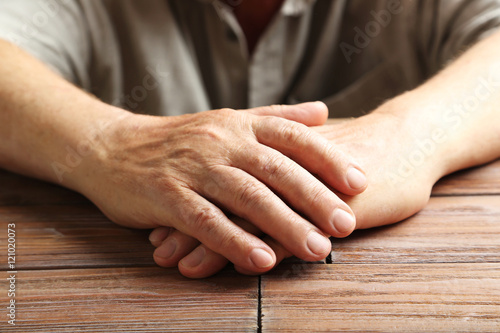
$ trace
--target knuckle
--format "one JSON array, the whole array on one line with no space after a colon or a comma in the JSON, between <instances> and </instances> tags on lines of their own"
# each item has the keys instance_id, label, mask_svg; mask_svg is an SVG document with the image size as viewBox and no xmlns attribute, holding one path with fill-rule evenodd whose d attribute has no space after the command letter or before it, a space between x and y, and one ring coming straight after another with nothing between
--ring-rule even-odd
<instances>
[{"instance_id":1,"label":"knuckle","mask_svg":"<svg viewBox=\"0 0 500 333\"><path fill-rule=\"evenodd\" d=\"M199 207L193 208L192 217L192 226L203 233L207 234L211 234L213 233L218 221L220 220L220 214L215 207L206 206L204 207Z\"/></svg>"},{"instance_id":2,"label":"knuckle","mask_svg":"<svg viewBox=\"0 0 500 333\"><path fill-rule=\"evenodd\" d=\"M316 187L312 189L308 195L308 205L309 205L314 208L323 206L326 203L324 202L329 200L329 190L325 188L320 187Z\"/></svg>"},{"instance_id":3,"label":"knuckle","mask_svg":"<svg viewBox=\"0 0 500 333\"><path fill-rule=\"evenodd\" d=\"M278 131L279 135L287 146L297 146L301 142L305 142L311 137L311 133L305 125L299 123L291 122L287 122L280 127Z\"/></svg>"},{"instance_id":4,"label":"knuckle","mask_svg":"<svg viewBox=\"0 0 500 333\"><path fill-rule=\"evenodd\" d=\"M191 134L198 136L201 140L205 140L208 144L210 142L221 141L223 138L220 127L218 126L216 122L209 122L194 128L193 129ZM189 148L191 147L186 147Z\"/></svg>"},{"instance_id":5,"label":"knuckle","mask_svg":"<svg viewBox=\"0 0 500 333\"><path fill-rule=\"evenodd\" d=\"M222 237L219 242L219 248L228 251L234 252L239 248L239 244L240 244L246 240L247 238L244 232L239 230L233 230L233 229L230 231L225 233Z\"/></svg>"},{"instance_id":6,"label":"knuckle","mask_svg":"<svg viewBox=\"0 0 500 333\"><path fill-rule=\"evenodd\" d=\"M235 110L227 108L222 109L214 110L198 114L198 118L196 118L196 121L191 123L192 126L186 126L183 128L184 134L183 133L184 138L188 138L197 137L208 140L213 139L221 139L223 132L224 124L228 123L232 119L238 115Z\"/></svg>"},{"instance_id":7,"label":"knuckle","mask_svg":"<svg viewBox=\"0 0 500 333\"><path fill-rule=\"evenodd\" d=\"M273 104L275 105L270 105L269 107L272 112L278 115L283 115L285 110L284 109L284 105L280 104Z\"/></svg>"},{"instance_id":8,"label":"knuckle","mask_svg":"<svg viewBox=\"0 0 500 333\"><path fill-rule=\"evenodd\" d=\"M216 183L212 181L208 181L203 187L203 194L210 198L214 199L219 197L221 191L217 183Z\"/></svg>"},{"instance_id":9,"label":"knuckle","mask_svg":"<svg viewBox=\"0 0 500 333\"><path fill-rule=\"evenodd\" d=\"M236 111L234 109L228 108L221 108L223 109L214 110L213 112L217 115L221 117L228 117L233 116Z\"/></svg>"},{"instance_id":10,"label":"knuckle","mask_svg":"<svg viewBox=\"0 0 500 333\"><path fill-rule=\"evenodd\" d=\"M230 252L232 253L238 249L238 245L242 243L246 238L245 232L232 227L228 228L223 226L221 213L214 207L203 207L194 210L193 215L192 227L196 229L198 234L202 235L206 240L205 244L214 250L220 252Z\"/></svg>"},{"instance_id":11,"label":"knuckle","mask_svg":"<svg viewBox=\"0 0 500 333\"><path fill-rule=\"evenodd\" d=\"M323 142L320 150L321 154L322 155L325 162L335 162L335 165L338 166L338 163L342 162L345 160L343 156L335 146L326 141L327 142Z\"/></svg>"},{"instance_id":12,"label":"knuckle","mask_svg":"<svg viewBox=\"0 0 500 333\"><path fill-rule=\"evenodd\" d=\"M287 174L291 171L286 162L286 157L282 156L277 157L273 156L263 156L260 160L260 164L259 166L268 178L268 180L276 179L280 179L282 175Z\"/></svg>"},{"instance_id":13,"label":"knuckle","mask_svg":"<svg viewBox=\"0 0 500 333\"><path fill-rule=\"evenodd\" d=\"M237 197L238 203L247 209L252 208L259 206L262 202L268 198L268 194L263 185L259 185L252 181L247 181L241 184L240 191Z\"/></svg>"}]
</instances>

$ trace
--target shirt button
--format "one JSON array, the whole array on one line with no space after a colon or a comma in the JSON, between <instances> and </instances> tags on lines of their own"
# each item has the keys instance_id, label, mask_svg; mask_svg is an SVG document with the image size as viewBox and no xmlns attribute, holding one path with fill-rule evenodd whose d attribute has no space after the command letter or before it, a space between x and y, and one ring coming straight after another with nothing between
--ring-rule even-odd
<instances>
[{"instance_id":1,"label":"shirt button","mask_svg":"<svg viewBox=\"0 0 500 333\"><path fill-rule=\"evenodd\" d=\"M236 42L238 41L238 37L234 31L232 29L228 28L226 31L226 35L227 39L231 42Z\"/></svg>"}]
</instances>

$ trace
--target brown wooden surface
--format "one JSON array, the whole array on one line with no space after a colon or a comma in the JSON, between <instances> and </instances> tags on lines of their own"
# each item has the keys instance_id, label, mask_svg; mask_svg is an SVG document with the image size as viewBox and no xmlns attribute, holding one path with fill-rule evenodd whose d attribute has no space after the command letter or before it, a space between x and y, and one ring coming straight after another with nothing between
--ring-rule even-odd
<instances>
[{"instance_id":1,"label":"brown wooden surface","mask_svg":"<svg viewBox=\"0 0 500 333\"><path fill-rule=\"evenodd\" d=\"M59 205L0 206L0 219L5 222L15 222L17 227L17 253L19 260L17 267L23 269L106 267L153 266L152 254L153 248L148 239L148 233L145 231L129 229L119 227L107 219L95 206L88 204L68 205ZM5 232L0 237L0 239L5 239Z\"/></svg>"},{"instance_id":2,"label":"brown wooden surface","mask_svg":"<svg viewBox=\"0 0 500 333\"><path fill-rule=\"evenodd\" d=\"M433 188L433 195L455 195L459 194L466 195L500 195L500 160L490 163L483 167L473 168L455 173L440 180Z\"/></svg>"},{"instance_id":3,"label":"brown wooden surface","mask_svg":"<svg viewBox=\"0 0 500 333\"><path fill-rule=\"evenodd\" d=\"M189 280L179 275L175 269L156 268L151 258L153 248L147 240L148 232L122 228L113 224L82 196L54 185L0 171L0 252L6 253L6 227L8 223L16 223L17 267L17 324L15 332L51 332L248 331L274 332L281 328L286 331L461 332L500 332L500 160L485 166L464 171L445 178L436 185L430 202L422 212L396 225L355 232L350 238L333 240L332 256L324 263L304 263L291 259L271 273L260 277L243 277L229 268L212 278L200 280ZM4 309L7 302L7 254L3 258L0 281L0 303ZM3 311L0 331L10 330Z\"/></svg>"},{"instance_id":4,"label":"brown wooden surface","mask_svg":"<svg viewBox=\"0 0 500 333\"><path fill-rule=\"evenodd\" d=\"M452 197L433 197L421 212L401 223L369 230L358 230L349 238L333 240L332 263L369 263L378 264L401 263L439 263L500 262L500 196L454 196Z\"/></svg>"},{"instance_id":5,"label":"brown wooden surface","mask_svg":"<svg viewBox=\"0 0 500 333\"><path fill-rule=\"evenodd\" d=\"M154 267L132 268L78 269L56 270L24 271L17 274L20 281L18 301L20 326L26 332L39 330L51 332L93 332L184 331L188 332L206 330L221 332L247 331L251 332L257 330L258 296L258 277L244 277L231 272L207 279L194 281L183 277L173 270Z\"/></svg>"},{"instance_id":6,"label":"brown wooden surface","mask_svg":"<svg viewBox=\"0 0 500 333\"><path fill-rule=\"evenodd\" d=\"M333 250L327 264L319 265L291 262L282 265L270 274L261 277L261 326L263 332L287 331L362 332L500 332L500 160L485 166L459 172L443 179L434 187L433 196L426 207L416 215L398 224L367 230L356 231L353 235L345 239L332 240Z\"/></svg>"},{"instance_id":7,"label":"brown wooden surface","mask_svg":"<svg viewBox=\"0 0 500 333\"><path fill-rule=\"evenodd\" d=\"M279 330L301 332L314 331L339 332L500 332L500 263L463 263L457 264L355 264L308 265L296 273L288 274L289 267L283 265L271 274L263 277L261 286L263 319L262 323L263 331L274 332Z\"/></svg>"},{"instance_id":8,"label":"brown wooden surface","mask_svg":"<svg viewBox=\"0 0 500 333\"><path fill-rule=\"evenodd\" d=\"M13 205L32 205L55 204L85 203L89 202L84 197L79 194L56 185L10 173L0 169L0 206Z\"/></svg>"}]
</instances>

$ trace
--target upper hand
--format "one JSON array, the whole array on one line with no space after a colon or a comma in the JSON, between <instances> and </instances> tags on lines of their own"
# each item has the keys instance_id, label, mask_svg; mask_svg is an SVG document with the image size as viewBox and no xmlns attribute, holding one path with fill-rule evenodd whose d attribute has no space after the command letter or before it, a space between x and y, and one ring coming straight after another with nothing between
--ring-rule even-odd
<instances>
[{"instance_id":1,"label":"upper hand","mask_svg":"<svg viewBox=\"0 0 500 333\"><path fill-rule=\"evenodd\" d=\"M159 117L132 115L117 123L107 134L105 144L97 159L86 164L88 176L81 180L80 191L86 195L113 221L126 226L144 228L168 226L195 238L211 250L222 255L238 266L253 272L262 272L274 267L276 255L270 246L226 217L224 210L245 219L258 229L274 238L290 252L305 260L320 260L330 252L329 234L340 237L350 234L355 226L354 214L348 206L312 173L337 191L350 195L362 192L365 188L364 177L355 163L321 136L302 124L285 119L297 120L309 125L320 125L326 118L327 110L323 103L308 103L296 106L279 106L240 111L226 109L176 117Z\"/></svg>"}]
</instances>

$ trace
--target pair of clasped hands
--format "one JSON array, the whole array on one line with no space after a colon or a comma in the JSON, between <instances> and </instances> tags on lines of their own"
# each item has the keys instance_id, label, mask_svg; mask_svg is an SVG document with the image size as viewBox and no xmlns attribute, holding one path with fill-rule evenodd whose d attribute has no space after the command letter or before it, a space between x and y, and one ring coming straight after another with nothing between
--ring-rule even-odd
<instances>
[{"instance_id":1,"label":"pair of clasped hands","mask_svg":"<svg viewBox=\"0 0 500 333\"><path fill-rule=\"evenodd\" d=\"M245 117L228 110L214 113L209 124L186 121L191 130L182 134L193 138L174 150L168 159L176 174L178 190L177 201L179 209L174 219L188 222L174 225L175 231L168 228L157 229L150 238L159 246L155 253L155 260L162 266L178 266L182 273L187 268L214 264L225 265L227 259L234 263L237 270L248 274L265 272L274 266L284 250L304 260L313 261L324 259L331 251L329 236L344 237L350 234L355 228L356 223L353 211L331 189L350 195L361 193L366 187L366 178L362 169L352 158L337 149L322 136L305 125L323 125L327 114L326 107L321 103L311 103L293 107L277 106L246 111ZM194 188L187 182L196 179ZM276 115L265 117L259 115L264 113ZM198 246L198 240L203 244Z\"/></svg>"},{"instance_id":2,"label":"pair of clasped hands","mask_svg":"<svg viewBox=\"0 0 500 333\"><path fill-rule=\"evenodd\" d=\"M157 247L154 253L156 263L164 267L178 267L181 274L193 278L205 277L216 273L230 261L241 274L260 274L270 270L285 258L292 255L307 261L323 260L331 251L330 237L346 237L356 229L389 223L412 214L426 202L431 187L423 187L421 204L412 199L412 207L392 207L379 201L395 202L404 196L394 190L378 193L385 181L376 173L384 169L380 164L384 159L365 159L377 150L390 150L392 141L377 139L389 135L397 135L398 124L390 123L394 117L370 115L336 125L324 125L328 114L328 108L321 101L290 106L272 106L240 111L225 109L173 117L161 117L132 114L121 118L107 138L105 157L92 164L92 177L87 179L81 190L113 221L124 226L138 228L155 228L150 237L151 243ZM419 184L430 183L412 177ZM372 182L372 173L379 181Z\"/></svg>"}]
</instances>

